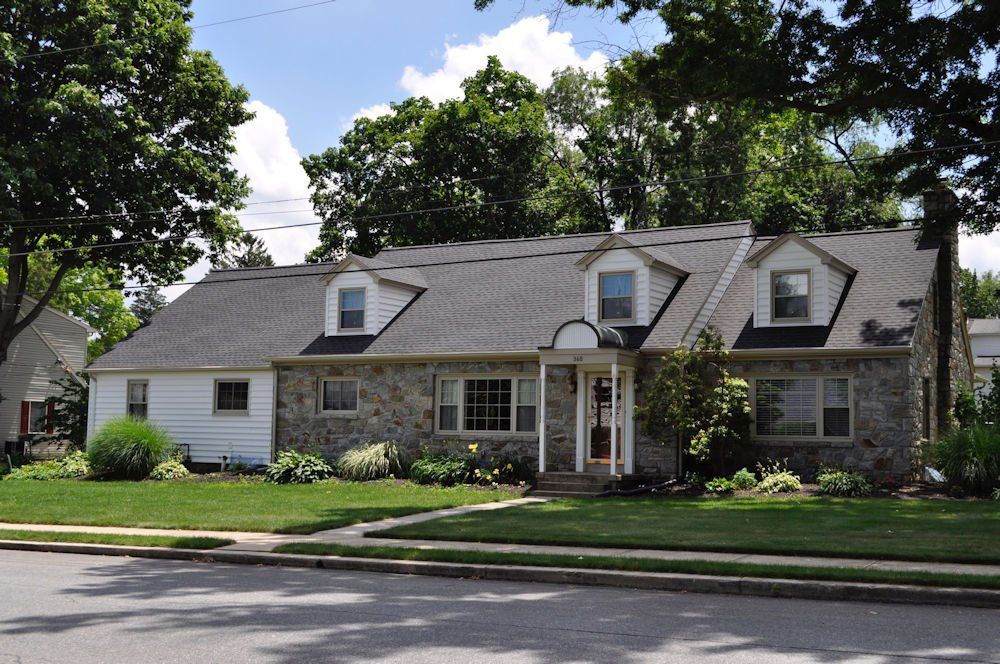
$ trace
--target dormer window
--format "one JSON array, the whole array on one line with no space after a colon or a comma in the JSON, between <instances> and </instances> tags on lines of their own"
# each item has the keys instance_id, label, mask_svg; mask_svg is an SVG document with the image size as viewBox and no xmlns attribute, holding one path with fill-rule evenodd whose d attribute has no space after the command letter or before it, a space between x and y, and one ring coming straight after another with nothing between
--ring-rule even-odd
<instances>
[{"instance_id":1,"label":"dormer window","mask_svg":"<svg viewBox=\"0 0 1000 664\"><path fill-rule=\"evenodd\" d=\"M340 289L339 294L339 311L338 328L339 332L351 331L363 331L365 327L365 313L366 291L363 287L358 289Z\"/></svg>"},{"instance_id":2,"label":"dormer window","mask_svg":"<svg viewBox=\"0 0 1000 664\"><path fill-rule=\"evenodd\" d=\"M777 322L808 321L811 315L810 306L811 276L808 270L771 272L772 288L772 321Z\"/></svg>"},{"instance_id":3,"label":"dormer window","mask_svg":"<svg viewBox=\"0 0 1000 664\"><path fill-rule=\"evenodd\" d=\"M635 272L619 272L617 273L600 273L599 278L599 296L600 322L632 322L635 318L634 294L635 278Z\"/></svg>"}]
</instances>

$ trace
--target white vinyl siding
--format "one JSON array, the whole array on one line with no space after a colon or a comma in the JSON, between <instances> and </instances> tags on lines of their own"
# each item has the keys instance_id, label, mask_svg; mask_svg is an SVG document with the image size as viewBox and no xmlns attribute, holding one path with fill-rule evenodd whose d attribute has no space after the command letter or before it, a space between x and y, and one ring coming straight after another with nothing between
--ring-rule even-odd
<instances>
[{"instance_id":1,"label":"white vinyl siding","mask_svg":"<svg viewBox=\"0 0 1000 664\"><path fill-rule=\"evenodd\" d=\"M218 464L223 456L253 464L266 463L271 460L274 381L272 370L219 370L215 371L127 372L100 372L92 375L91 400L92 425L87 426L91 433L108 420L126 414L128 380L148 380L148 419L164 427L178 444L187 445L193 462ZM237 418L215 412L216 383L233 381L249 381L248 411Z\"/></svg>"},{"instance_id":2,"label":"white vinyl siding","mask_svg":"<svg viewBox=\"0 0 1000 664\"><path fill-rule=\"evenodd\" d=\"M828 325L846 284L847 275L835 267L823 263L820 257L795 242L788 242L760 261L756 269L756 292L754 326L759 327L809 325ZM810 274L810 316L808 320L772 320L772 280L775 273L805 271Z\"/></svg>"},{"instance_id":3,"label":"white vinyl siding","mask_svg":"<svg viewBox=\"0 0 1000 664\"><path fill-rule=\"evenodd\" d=\"M376 280L367 272L349 269L336 275L327 285L326 304L326 336L344 335L377 334L417 295L417 291L383 280ZM363 330L339 330L339 292L346 289L359 289L364 288L366 293L365 312L365 326Z\"/></svg>"},{"instance_id":4,"label":"white vinyl siding","mask_svg":"<svg viewBox=\"0 0 1000 664\"><path fill-rule=\"evenodd\" d=\"M38 320L35 325L26 329L13 340L8 350L8 360L0 365L0 383L3 399L0 403L0 442L16 440L20 434L21 401L45 401L48 397L57 395L61 390L51 381L65 379L68 375L58 362L58 358L38 334ZM84 328L78 327L80 334L78 356L85 352L86 337ZM74 323L65 321L68 326Z\"/></svg>"},{"instance_id":5,"label":"white vinyl siding","mask_svg":"<svg viewBox=\"0 0 1000 664\"><path fill-rule=\"evenodd\" d=\"M844 440L853 437L853 421L854 413L852 377L845 375L789 374L787 375L759 376L750 378L753 415L752 434L754 438L798 440Z\"/></svg>"},{"instance_id":6,"label":"white vinyl siding","mask_svg":"<svg viewBox=\"0 0 1000 664\"><path fill-rule=\"evenodd\" d=\"M649 299L649 306L648 310L650 322L654 319L673 290L679 279L677 275L654 267L648 267Z\"/></svg>"}]
</instances>

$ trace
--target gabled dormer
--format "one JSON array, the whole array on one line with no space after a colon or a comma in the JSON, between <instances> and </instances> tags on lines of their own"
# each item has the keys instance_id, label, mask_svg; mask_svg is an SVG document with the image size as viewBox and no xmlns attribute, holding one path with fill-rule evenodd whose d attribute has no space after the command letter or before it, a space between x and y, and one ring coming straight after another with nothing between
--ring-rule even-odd
<instances>
[{"instance_id":1,"label":"gabled dormer","mask_svg":"<svg viewBox=\"0 0 1000 664\"><path fill-rule=\"evenodd\" d=\"M848 279L857 272L854 268L808 240L794 233L787 233L772 241L749 258L746 263L754 270L756 283L754 309L754 327L828 325L838 305Z\"/></svg>"},{"instance_id":2,"label":"gabled dormer","mask_svg":"<svg viewBox=\"0 0 1000 664\"><path fill-rule=\"evenodd\" d=\"M420 271L413 268L395 266L380 260L350 254L321 278L326 284L326 336L361 335L374 335L379 333L409 302L428 287Z\"/></svg>"},{"instance_id":3,"label":"gabled dormer","mask_svg":"<svg viewBox=\"0 0 1000 664\"><path fill-rule=\"evenodd\" d=\"M593 325L616 326L649 325L678 282L689 273L681 263L662 247L648 246L615 233L598 244L575 264L584 272L584 319Z\"/></svg>"}]
</instances>

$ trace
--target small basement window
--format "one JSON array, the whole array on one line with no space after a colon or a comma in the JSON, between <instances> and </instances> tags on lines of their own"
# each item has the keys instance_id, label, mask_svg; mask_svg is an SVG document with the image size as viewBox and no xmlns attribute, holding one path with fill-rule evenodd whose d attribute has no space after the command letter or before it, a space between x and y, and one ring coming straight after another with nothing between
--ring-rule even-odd
<instances>
[{"instance_id":1,"label":"small basement window","mask_svg":"<svg viewBox=\"0 0 1000 664\"><path fill-rule=\"evenodd\" d=\"M355 413L358 409L358 391L359 383L357 379L331 378L333 379L321 379L320 384L320 413Z\"/></svg>"},{"instance_id":2,"label":"small basement window","mask_svg":"<svg viewBox=\"0 0 1000 664\"><path fill-rule=\"evenodd\" d=\"M634 273L630 272L623 273L603 273L599 275L599 317L601 321L634 321Z\"/></svg>"},{"instance_id":3,"label":"small basement window","mask_svg":"<svg viewBox=\"0 0 1000 664\"><path fill-rule=\"evenodd\" d=\"M219 413L248 414L249 390L249 381L243 380L237 381L217 380L215 384L215 412Z\"/></svg>"},{"instance_id":4,"label":"small basement window","mask_svg":"<svg viewBox=\"0 0 1000 664\"><path fill-rule=\"evenodd\" d=\"M811 318L810 309L811 275L810 271L787 271L783 272L773 272L771 275L772 321L807 321Z\"/></svg>"},{"instance_id":5,"label":"small basement window","mask_svg":"<svg viewBox=\"0 0 1000 664\"><path fill-rule=\"evenodd\" d=\"M127 414L132 417L143 418L148 417L148 380L129 380L127 383Z\"/></svg>"},{"instance_id":6,"label":"small basement window","mask_svg":"<svg viewBox=\"0 0 1000 664\"><path fill-rule=\"evenodd\" d=\"M362 289L340 289L338 299L339 306L338 321L338 331L363 331L365 327L365 312L366 290Z\"/></svg>"}]
</instances>

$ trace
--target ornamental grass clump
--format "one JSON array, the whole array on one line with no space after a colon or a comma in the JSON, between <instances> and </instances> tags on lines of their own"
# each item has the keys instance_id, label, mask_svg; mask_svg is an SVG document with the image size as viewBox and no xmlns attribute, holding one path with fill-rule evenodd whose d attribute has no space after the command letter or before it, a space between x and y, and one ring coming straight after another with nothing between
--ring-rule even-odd
<instances>
[{"instance_id":1,"label":"ornamental grass clump","mask_svg":"<svg viewBox=\"0 0 1000 664\"><path fill-rule=\"evenodd\" d=\"M274 484L305 484L318 482L331 478L335 473L334 469L318 453L302 453L288 450L278 453L275 461L268 465L264 473L264 481Z\"/></svg>"},{"instance_id":2,"label":"ornamental grass clump","mask_svg":"<svg viewBox=\"0 0 1000 664\"><path fill-rule=\"evenodd\" d=\"M88 457L94 473L111 477L137 480L145 479L156 466L168 458L175 445L166 430L147 420L131 417L123 417L110 420L99 428L88 444Z\"/></svg>"},{"instance_id":3,"label":"ornamental grass clump","mask_svg":"<svg viewBox=\"0 0 1000 664\"><path fill-rule=\"evenodd\" d=\"M941 471L951 485L960 487L971 494L979 496L990 496L995 489L1000 488L1000 424L975 424L968 427L953 429L934 443L931 453L937 469Z\"/></svg>"},{"instance_id":4,"label":"ornamental grass clump","mask_svg":"<svg viewBox=\"0 0 1000 664\"><path fill-rule=\"evenodd\" d=\"M819 493L831 496L842 497L862 497L870 495L873 490L872 484L864 477L858 473L839 469L821 469L816 478L819 488Z\"/></svg>"},{"instance_id":5,"label":"ornamental grass clump","mask_svg":"<svg viewBox=\"0 0 1000 664\"><path fill-rule=\"evenodd\" d=\"M346 478L353 481L366 481L382 479L393 477L400 478L405 477L410 465L405 451L396 441L383 441L381 442L371 442L363 446L349 450L342 455L338 462L339 467Z\"/></svg>"}]
</instances>

